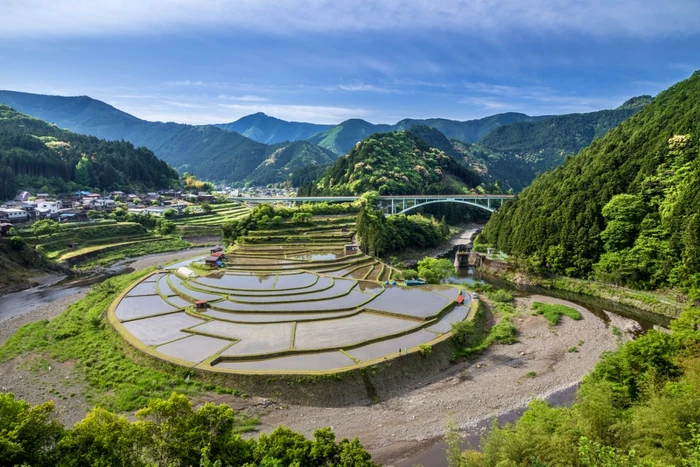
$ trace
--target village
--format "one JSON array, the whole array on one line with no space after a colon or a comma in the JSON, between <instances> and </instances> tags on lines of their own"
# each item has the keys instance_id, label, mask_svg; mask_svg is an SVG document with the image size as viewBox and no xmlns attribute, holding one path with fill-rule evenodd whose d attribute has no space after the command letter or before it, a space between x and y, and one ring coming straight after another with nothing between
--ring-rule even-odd
<instances>
[{"instance_id":1,"label":"village","mask_svg":"<svg viewBox=\"0 0 700 467\"><path fill-rule=\"evenodd\" d=\"M20 191L14 199L5 201L0 204L0 235L5 235L14 225L34 222L43 219L49 219L59 222L83 222L104 217L120 208L124 214L149 215L156 217L180 216L190 214L198 214L207 210L207 205L211 203L225 202L237 197L249 196L282 197L294 196L295 192L287 188L261 187L232 188L224 185L220 185L210 192L191 190L164 190L142 193L126 193L122 191L99 192L81 191L54 195L47 193L32 193L28 191Z\"/></svg>"}]
</instances>

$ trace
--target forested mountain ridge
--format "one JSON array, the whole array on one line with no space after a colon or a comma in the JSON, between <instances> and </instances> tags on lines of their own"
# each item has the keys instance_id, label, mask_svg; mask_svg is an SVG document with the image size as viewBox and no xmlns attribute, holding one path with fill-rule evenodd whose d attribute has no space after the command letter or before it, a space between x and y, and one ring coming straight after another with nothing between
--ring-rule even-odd
<instances>
[{"instance_id":1,"label":"forested mountain ridge","mask_svg":"<svg viewBox=\"0 0 700 467\"><path fill-rule=\"evenodd\" d=\"M293 122L282 120L259 112L257 113L245 116L233 122L214 125L227 131L233 131L255 141L266 144L273 144L291 141L296 141L305 140L317 133L330 129L334 125L325 125L302 122Z\"/></svg>"},{"instance_id":2,"label":"forested mountain ridge","mask_svg":"<svg viewBox=\"0 0 700 467\"><path fill-rule=\"evenodd\" d=\"M130 189L139 190L151 190L177 186L178 174L166 163L160 160L147 148L136 148L130 143L123 141L108 141L63 130L42 120L24 115L9 107L0 104L0 200L15 196L17 190L31 188L44 191L72 191L76 189L89 188L104 190Z\"/></svg>"},{"instance_id":3,"label":"forested mountain ridge","mask_svg":"<svg viewBox=\"0 0 700 467\"><path fill-rule=\"evenodd\" d=\"M275 183L286 180L294 173L299 170L310 171L315 167L325 166L336 160L337 156L329 150L322 148L307 141L294 141L268 146L266 152L267 157L258 166L245 180L254 185L265 185L271 183Z\"/></svg>"},{"instance_id":4,"label":"forested mountain ridge","mask_svg":"<svg viewBox=\"0 0 700 467\"><path fill-rule=\"evenodd\" d=\"M231 182L244 182L278 147L271 147L251 140L235 132L229 132L212 125L198 126L182 124L145 121L117 109L105 103L85 96L75 97L49 96L0 90L0 102L7 103L22 112L74 131L107 139L126 140L137 146L145 146L180 172L189 172L202 179ZM326 152L318 147L312 159L317 160ZM275 182L284 181L278 178Z\"/></svg>"},{"instance_id":5,"label":"forested mountain ridge","mask_svg":"<svg viewBox=\"0 0 700 467\"><path fill-rule=\"evenodd\" d=\"M518 122L496 128L478 141L476 151L485 150L501 154L500 158L524 160L537 174L558 166L566 156L575 154L588 145L596 138L602 137L610 130L645 107L652 100L651 96L639 96L630 99L616 109L585 113L568 114L548 117L535 121Z\"/></svg>"},{"instance_id":6,"label":"forested mountain ridge","mask_svg":"<svg viewBox=\"0 0 700 467\"><path fill-rule=\"evenodd\" d=\"M432 147L422 139L410 131L376 133L358 144L345 156L339 158L317 182L304 190L304 194L343 195L359 195L369 191L376 191L381 194L458 193L477 186L481 182L478 175L453 159L442 150Z\"/></svg>"},{"instance_id":7,"label":"forested mountain ridge","mask_svg":"<svg viewBox=\"0 0 700 467\"><path fill-rule=\"evenodd\" d=\"M528 121L533 121L546 117L532 117L519 113L502 113L476 120L460 121L437 118L433 119L404 119L393 125L385 124L373 124L361 119L355 119L347 120L336 126L308 138L311 141L334 152L339 155L344 155L358 143L372 134L382 132L408 130L411 126L424 125L437 129L449 138L467 142L475 142L496 128L515 122Z\"/></svg>"},{"instance_id":8,"label":"forested mountain ridge","mask_svg":"<svg viewBox=\"0 0 700 467\"><path fill-rule=\"evenodd\" d=\"M492 217L483 231L482 239L515 256L526 258L533 269L573 276L594 277L611 282L642 288L674 287L700 289L700 71L689 78L661 93L641 111L618 126L554 170L540 176L527 188Z\"/></svg>"},{"instance_id":9,"label":"forested mountain ridge","mask_svg":"<svg viewBox=\"0 0 700 467\"><path fill-rule=\"evenodd\" d=\"M490 184L497 185L504 191L512 190L518 191L524 188L528 182L535 178L535 170L526 162L518 158L507 158L484 147L448 138L435 128L424 125L413 125L408 130L423 140L430 146L441 150L454 159L462 162L481 177L482 181Z\"/></svg>"}]
</instances>

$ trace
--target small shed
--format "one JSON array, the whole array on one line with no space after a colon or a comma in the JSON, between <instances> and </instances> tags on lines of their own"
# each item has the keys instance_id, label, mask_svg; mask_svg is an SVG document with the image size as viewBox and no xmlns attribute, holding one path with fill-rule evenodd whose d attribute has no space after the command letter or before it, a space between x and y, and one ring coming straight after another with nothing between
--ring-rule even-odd
<instances>
[{"instance_id":1,"label":"small shed","mask_svg":"<svg viewBox=\"0 0 700 467\"><path fill-rule=\"evenodd\" d=\"M207 308L207 300L199 300L195 302L195 306L198 310L199 309Z\"/></svg>"},{"instance_id":2,"label":"small shed","mask_svg":"<svg viewBox=\"0 0 700 467\"><path fill-rule=\"evenodd\" d=\"M204 258L205 265L206 264L212 266L219 260L219 256L211 255Z\"/></svg>"},{"instance_id":3,"label":"small shed","mask_svg":"<svg viewBox=\"0 0 700 467\"><path fill-rule=\"evenodd\" d=\"M456 299L455 301L457 305L463 305L465 300L465 298L461 293Z\"/></svg>"},{"instance_id":4,"label":"small shed","mask_svg":"<svg viewBox=\"0 0 700 467\"><path fill-rule=\"evenodd\" d=\"M344 249L345 253L354 252L358 251L358 245L356 244L346 244L344 247Z\"/></svg>"},{"instance_id":5,"label":"small shed","mask_svg":"<svg viewBox=\"0 0 700 467\"><path fill-rule=\"evenodd\" d=\"M212 254L216 253L224 251L222 250L224 249L220 246L216 246L210 250L211 255Z\"/></svg>"}]
</instances>

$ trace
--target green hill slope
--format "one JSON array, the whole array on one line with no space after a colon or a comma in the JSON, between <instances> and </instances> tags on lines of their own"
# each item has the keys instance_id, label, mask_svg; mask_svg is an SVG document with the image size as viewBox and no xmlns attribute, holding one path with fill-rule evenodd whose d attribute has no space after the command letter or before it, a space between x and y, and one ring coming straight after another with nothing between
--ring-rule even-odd
<instances>
[{"instance_id":1,"label":"green hill slope","mask_svg":"<svg viewBox=\"0 0 700 467\"><path fill-rule=\"evenodd\" d=\"M345 156L340 158L309 191L310 194L362 194L368 191L375 190L382 194L459 193L480 183L480 178L473 172L448 156L445 152L430 146L422 139L407 130L398 132L378 133L359 143Z\"/></svg>"},{"instance_id":2,"label":"green hill slope","mask_svg":"<svg viewBox=\"0 0 700 467\"><path fill-rule=\"evenodd\" d=\"M108 190L144 189L149 190L169 187L177 184L177 173L166 163L160 160L148 149L135 147L130 143L122 141L107 141L63 130L42 120L24 115L7 106L0 105L0 200L14 196L19 189L31 188L44 191L70 191L81 188Z\"/></svg>"},{"instance_id":3,"label":"green hill slope","mask_svg":"<svg viewBox=\"0 0 700 467\"><path fill-rule=\"evenodd\" d=\"M322 148L307 141L297 141L293 142L267 146L267 158L246 178L246 182L255 185L264 185L281 181L288 179L291 174L298 170L308 171L315 167L325 166L336 160L337 156L329 150Z\"/></svg>"},{"instance_id":4,"label":"green hill slope","mask_svg":"<svg viewBox=\"0 0 700 467\"><path fill-rule=\"evenodd\" d=\"M700 114L700 71L660 94L646 107L553 171L542 175L490 220L483 232L484 240L511 254L528 258L532 267L575 276L593 276L612 282L639 287L700 286Z\"/></svg>"},{"instance_id":5,"label":"green hill slope","mask_svg":"<svg viewBox=\"0 0 700 467\"><path fill-rule=\"evenodd\" d=\"M85 96L75 97L49 96L0 90L0 102L7 103L22 112L74 131L108 139L125 140L139 146L145 146L180 172L188 171L201 179L231 182L242 182L260 166L277 147L272 148L247 138L235 132L230 132L211 125L197 126L174 123L150 122L139 119L102 102ZM282 177L274 182L284 181Z\"/></svg>"},{"instance_id":6,"label":"green hill slope","mask_svg":"<svg viewBox=\"0 0 700 467\"><path fill-rule=\"evenodd\" d=\"M518 113L503 113L476 120L462 121L443 119L405 119L393 125L383 124L376 125L360 119L351 119L329 129L308 138L312 142L330 150L339 155L344 155L358 143L374 133L407 130L413 126L420 125L428 126L438 130L449 138L467 142L475 142L496 128L515 122L526 121L534 121L544 117L532 117Z\"/></svg>"},{"instance_id":7,"label":"green hill slope","mask_svg":"<svg viewBox=\"0 0 700 467\"><path fill-rule=\"evenodd\" d=\"M301 122L291 122L272 117L260 112L243 117L231 123L220 124L215 126L231 132L236 132L248 138L261 143L268 144L273 144L290 141L298 141L307 139L313 135L331 128L334 125L324 125Z\"/></svg>"},{"instance_id":8,"label":"green hill slope","mask_svg":"<svg viewBox=\"0 0 700 467\"><path fill-rule=\"evenodd\" d=\"M533 122L521 122L499 127L479 140L479 144L510 159L522 159L532 166L537 173L559 166L566 156L575 154L595 139L603 136L610 130L645 107L651 100L651 96L641 96L629 100L617 109L600 111L588 113L570 114L550 117Z\"/></svg>"}]
</instances>

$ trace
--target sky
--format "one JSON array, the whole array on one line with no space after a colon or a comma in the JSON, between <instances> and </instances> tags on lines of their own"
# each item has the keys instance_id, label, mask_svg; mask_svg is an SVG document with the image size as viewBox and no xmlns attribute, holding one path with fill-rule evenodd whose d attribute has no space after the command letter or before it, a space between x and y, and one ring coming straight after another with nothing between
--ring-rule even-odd
<instances>
[{"instance_id":1,"label":"sky","mask_svg":"<svg viewBox=\"0 0 700 467\"><path fill-rule=\"evenodd\" d=\"M195 124L224 123L258 111L287 120L332 124L356 117L376 123L393 123L404 118L444 118L467 120L509 111L537 115L585 112L616 107L630 97L645 94L655 95L700 68L700 0L691 0L267 0L0 0L0 89L59 95L88 95L144 119Z\"/></svg>"}]
</instances>

